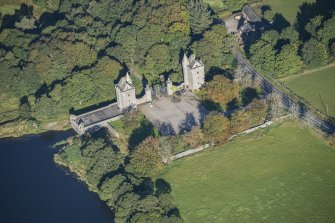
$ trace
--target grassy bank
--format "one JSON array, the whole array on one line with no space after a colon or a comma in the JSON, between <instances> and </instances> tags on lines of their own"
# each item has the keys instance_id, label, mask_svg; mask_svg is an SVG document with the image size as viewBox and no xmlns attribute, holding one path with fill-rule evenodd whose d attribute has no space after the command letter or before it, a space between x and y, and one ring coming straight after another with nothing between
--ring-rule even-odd
<instances>
[{"instance_id":1,"label":"grassy bank","mask_svg":"<svg viewBox=\"0 0 335 223\"><path fill-rule=\"evenodd\" d=\"M284 123L265 130L259 131L252 134L240 137L230 143L176 162L171 165L164 170L161 176L171 184L173 196L185 222L316 222L333 222L335 215L333 211L335 207L335 150L324 143L322 139L315 136L307 129L301 128L295 123Z\"/></svg>"},{"instance_id":2,"label":"grassy bank","mask_svg":"<svg viewBox=\"0 0 335 223\"><path fill-rule=\"evenodd\" d=\"M290 88L293 92L307 100L310 104L324 113L328 110L328 114L335 117L335 101L334 97L335 93L335 65L334 65L301 74L283 80L284 84Z\"/></svg>"}]
</instances>

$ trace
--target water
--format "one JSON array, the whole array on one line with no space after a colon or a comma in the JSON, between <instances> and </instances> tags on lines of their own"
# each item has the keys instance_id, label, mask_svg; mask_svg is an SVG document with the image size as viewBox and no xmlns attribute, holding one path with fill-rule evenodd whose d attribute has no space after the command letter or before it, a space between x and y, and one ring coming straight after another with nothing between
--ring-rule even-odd
<instances>
[{"instance_id":1,"label":"water","mask_svg":"<svg viewBox=\"0 0 335 223\"><path fill-rule=\"evenodd\" d=\"M53 132L49 133L15 139L6 139L0 140L0 223L7 223L73 223L92 223L90 222L98 223L113 222L112 213L102 201L100 201L97 195L89 191L84 184L78 181L75 177L56 165L53 160L53 156L57 149L50 148L54 143L66 138L74 133L71 132Z\"/></svg>"}]
</instances>

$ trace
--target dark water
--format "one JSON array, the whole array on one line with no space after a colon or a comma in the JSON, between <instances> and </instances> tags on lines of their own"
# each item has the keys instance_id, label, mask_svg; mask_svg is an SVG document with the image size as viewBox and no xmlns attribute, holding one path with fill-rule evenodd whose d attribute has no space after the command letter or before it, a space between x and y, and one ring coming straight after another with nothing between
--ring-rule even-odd
<instances>
[{"instance_id":1,"label":"dark water","mask_svg":"<svg viewBox=\"0 0 335 223\"><path fill-rule=\"evenodd\" d=\"M17 139L8 139L0 140L0 223L7 223L87 223L98 223L113 222L112 214L105 204L99 200L98 196L90 191L72 175L68 174L65 170L57 166L53 161L53 155L57 150L50 147L54 143L66 138L74 133L71 132L54 132L35 136L24 137Z\"/></svg>"}]
</instances>

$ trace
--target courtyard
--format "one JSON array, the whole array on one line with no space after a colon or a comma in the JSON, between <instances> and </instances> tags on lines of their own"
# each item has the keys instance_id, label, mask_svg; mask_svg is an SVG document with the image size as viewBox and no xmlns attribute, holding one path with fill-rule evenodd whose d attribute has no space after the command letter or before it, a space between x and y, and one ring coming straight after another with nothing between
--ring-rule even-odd
<instances>
[{"instance_id":1,"label":"courtyard","mask_svg":"<svg viewBox=\"0 0 335 223\"><path fill-rule=\"evenodd\" d=\"M202 107L197 99L196 99L194 94L188 92L180 96L160 97L154 100L151 107L148 104L142 105L139 108L144 114L146 118L152 122L162 135L171 135L179 133L188 131L194 126L200 124L208 112L205 108Z\"/></svg>"}]
</instances>

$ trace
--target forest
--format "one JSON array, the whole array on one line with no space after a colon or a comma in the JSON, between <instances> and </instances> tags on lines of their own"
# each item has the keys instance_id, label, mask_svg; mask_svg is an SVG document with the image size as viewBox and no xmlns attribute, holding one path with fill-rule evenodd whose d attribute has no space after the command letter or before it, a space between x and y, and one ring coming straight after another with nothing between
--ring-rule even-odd
<instances>
[{"instance_id":1,"label":"forest","mask_svg":"<svg viewBox=\"0 0 335 223\"><path fill-rule=\"evenodd\" d=\"M259 38L248 43L244 48L247 55L255 67L260 71L275 78L282 78L296 74L303 70L314 69L324 66L335 60L335 19L334 12L335 6L332 1L326 1L317 1L313 3L305 3L300 6L294 23L292 24L285 19L281 14L276 13L268 6L262 6L261 8L265 24L264 29Z\"/></svg>"},{"instance_id":2,"label":"forest","mask_svg":"<svg viewBox=\"0 0 335 223\"><path fill-rule=\"evenodd\" d=\"M114 86L125 72L129 70L143 77L143 82L153 84L158 83L160 75L171 78L176 83L182 81L180 59L184 52L195 52L205 63L207 72L212 73L219 69L232 69L233 58L229 51L231 40L223 25L214 23L214 14L204 2L195 0L163 1L159 0L147 1L141 0L137 1L127 0L121 2L116 0L100 1L76 0L34 0L34 5L45 11L38 16L34 14L34 6L23 4L12 14L1 15L0 46L0 58L1 62L0 81L0 87L5 94L4 101L13 101L19 105L19 115L21 119L34 120L37 124L49 120L64 119L69 113L89 106L112 102L115 98Z\"/></svg>"}]
</instances>

